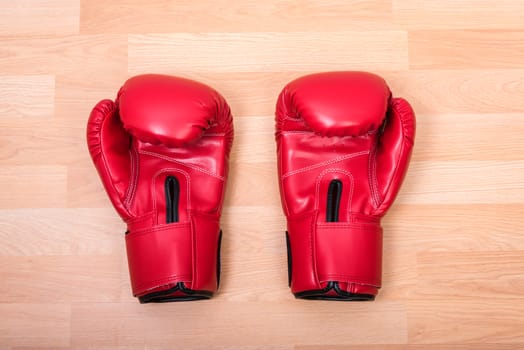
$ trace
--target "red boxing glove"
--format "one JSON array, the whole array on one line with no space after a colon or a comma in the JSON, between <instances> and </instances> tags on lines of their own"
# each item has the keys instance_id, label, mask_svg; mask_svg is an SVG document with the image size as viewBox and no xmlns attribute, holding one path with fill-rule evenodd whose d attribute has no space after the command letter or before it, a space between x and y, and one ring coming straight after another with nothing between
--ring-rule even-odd
<instances>
[{"instance_id":1,"label":"red boxing glove","mask_svg":"<svg viewBox=\"0 0 524 350\"><path fill-rule=\"evenodd\" d=\"M384 80L376 75L360 72L329 72L302 77L288 84L279 96L276 113L276 136L281 199L287 222L288 257L290 286L296 297L310 299L373 300L381 286L382 234L380 220L395 199L407 169L415 136L415 116L409 104L403 99L393 98Z\"/></svg>"},{"instance_id":2,"label":"red boxing glove","mask_svg":"<svg viewBox=\"0 0 524 350\"><path fill-rule=\"evenodd\" d=\"M129 79L119 91L116 101L104 100L98 103L91 113L87 128L87 142L91 156L107 192L118 213L127 224L126 245L133 294L143 303L201 299L210 298L217 289L219 281L220 219L228 168L228 158L233 138L233 127L230 109L223 97L210 87L187 79L158 75L143 75Z\"/></svg>"}]
</instances>

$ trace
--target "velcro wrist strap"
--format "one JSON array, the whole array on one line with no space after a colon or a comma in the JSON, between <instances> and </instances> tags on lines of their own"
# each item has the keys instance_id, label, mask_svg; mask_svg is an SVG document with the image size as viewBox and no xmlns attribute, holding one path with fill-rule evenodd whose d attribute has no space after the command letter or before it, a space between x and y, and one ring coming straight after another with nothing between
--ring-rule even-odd
<instances>
[{"instance_id":1,"label":"velcro wrist strap","mask_svg":"<svg viewBox=\"0 0 524 350\"><path fill-rule=\"evenodd\" d=\"M378 223L372 223L356 224L343 222L323 223L317 223L315 214L303 217L288 220L288 228L291 263L291 287L293 293L309 290L323 289L322 284L331 281L337 281L343 283L352 283L377 287L381 286L382 244L382 229Z\"/></svg>"},{"instance_id":2,"label":"velcro wrist strap","mask_svg":"<svg viewBox=\"0 0 524 350\"><path fill-rule=\"evenodd\" d=\"M157 291L172 288L175 284L183 282L187 289L215 292L217 288L217 266L219 243L219 224L217 219L201 215L192 215L191 222L181 223L172 223L134 231L130 226L130 233L126 235L126 245L132 289L135 296L143 295L152 291Z\"/></svg>"},{"instance_id":3,"label":"velcro wrist strap","mask_svg":"<svg viewBox=\"0 0 524 350\"><path fill-rule=\"evenodd\" d=\"M372 286L379 288L381 284L382 246L382 228L377 224L322 223L324 224L317 224L315 237L318 278L320 282L335 281Z\"/></svg>"},{"instance_id":4,"label":"velcro wrist strap","mask_svg":"<svg viewBox=\"0 0 524 350\"><path fill-rule=\"evenodd\" d=\"M167 288L178 282L191 282L192 278L192 238L190 223L184 223L182 224L172 224L153 227L147 230L133 231L126 235L126 246L132 289L135 296L141 295L155 289L160 289L163 285Z\"/></svg>"}]
</instances>

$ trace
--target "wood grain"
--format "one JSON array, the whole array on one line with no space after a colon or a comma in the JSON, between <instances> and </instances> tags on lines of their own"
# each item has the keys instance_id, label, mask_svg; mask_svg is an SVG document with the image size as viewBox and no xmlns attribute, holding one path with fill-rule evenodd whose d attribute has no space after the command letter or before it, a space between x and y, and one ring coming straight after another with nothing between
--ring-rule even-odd
<instances>
[{"instance_id":1,"label":"wood grain","mask_svg":"<svg viewBox=\"0 0 524 350\"><path fill-rule=\"evenodd\" d=\"M466 251L496 251L503 255L505 251L514 251L519 252L524 250L524 243L517 228L521 222L524 209L523 203L511 204L504 203L500 204L485 203L484 204L398 204L391 209L385 217L383 222L385 229L384 240L393 247L405 249L413 252L436 251L451 251L455 252Z\"/></svg>"},{"instance_id":2,"label":"wood grain","mask_svg":"<svg viewBox=\"0 0 524 350\"><path fill-rule=\"evenodd\" d=\"M370 307L365 304L345 304L342 311L339 303L308 303L304 301L295 301L290 298L287 302L241 302L215 303L211 302L157 305L147 308L142 307L136 303L100 303L94 307L83 304L74 304L72 310L72 328L73 346L89 342L96 347L109 346L117 344L121 346L134 345L166 346L181 342L190 346L211 346L218 343L224 346L237 346L272 345L276 336L280 345L303 343L323 344L335 342L343 344L362 343L371 338L380 341L406 342L407 333L398 330L398 325L406 326L405 309L398 303L381 302L373 303ZM342 332L339 325L351 323L356 317L361 325L369 325L358 329L346 326ZM109 332L114 337L106 338L96 337L102 332ZM208 329L212 329L216 332L213 337L209 337ZM183 317L173 317L173 313L185 315ZM126 318L126 325L122 325L122 318ZM231 329L235 330L235 336L231 336ZM317 327L319 323L325 325L321 328ZM390 333L384 333L388 328Z\"/></svg>"},{"instance_id":3,"label":"wood grain","mask_svg":"<svg viewBox=\"0 0 524 350\"><path fill-rule=\"evenodd\" d=\"M478 114L457 114L433 113L431 114L419 114L417 120L417 147L413 154L413 161L425 160L430 161L448 161L452 160L461 161L491 161L502 160L506 161L523 159L519 152L524 148L524 138L520 136L524 133L524 113ZM509 125L513 132L507 132Z\"/></svg>"},{"instance_id":4,"label":"wood grain","mask_svg":"<svg viewBox=\"0 0 524 350\"><path fill-rule=\"evenodd\" d=\"M420 298L451 299L459 297L485 299L501 299L516 307L520 304L524 306L520 300L523 285L522 272L524 268L524 256L520 252L509 251L487 252L470 251L446 252L423 252L417 254L417 294ZM451 281L447 273L452 268L454 272L454 277ZM479 265L480 260L483 264Z\"/></svg>"},{"instance_id":5,"label":"wood grain","mask_svg":"<svg viewBox=\"0 0 524 350\"><path fill-rule=\"evenodd\" d=\"M119 0L19 0L0 4L0 307L0 350L132 350L202 349L363 350L413 350L524 349L524 184L524 2L508 0L349 0L262 1ZM417 114L417 137L411 165L398 198L384 219L383 287L376 301L368 303L307 302L294 299L287 285L286 221L280 206L274 144L274 112L277 96L286 83L304 74L332 70L370 70L385 77L394 95L409 100ZM125 226L112 207L88 155L84 127L92 107L102 98L114 99L121 84L132 75L151 72L183 76L210 84L225 96L234 114L235 132L223 217L221 289L211 301L140 306L131 293L124 241Z\"/></svg>"},{"instance_id":6,"label":"wood grain","mask_svg":"<svg viewBox=\"0 0 524 350\"><path fill-rule=\"evenodd\" d=\"M393 14L394 22L409 30L422 29L484 29L488 30L509 29L522 29L524 25L521 16L524 9L524 3L519 1L507 0L502 0L494 2L491 0L464 0L460 1L448 0L393 0Z\"/></svg>"},{"instance_id":7,"label":"wood grain","mask_svg":"<svg viewBox=\"0 0 524 350\"><path fill-rule=\"evenodd\" d=\"M129 71L133 73L144 71L156 72L174 67L181 72L229 72L314 70L375 69L403 70L408 64L406 55L407 43L406 33L402 31L373 31L351 32L342 31L340 32L295 32L283 33L261 32L239 33L191 33L136 35L129 35ZM308 60L300 60L300 57L308 57ZM228 44L229 50L222 50Z\"/></svg>"},{"instance_id":8,"label":"wood grain","mask_svg":"<svg viewBox=\"0 0 524 350\"><path fill-rule=\"evenodd\" d=\"M409 48L410 67L417 69L433 69L460 68L464 69L481 68L524 68L524 31L501 31L473 30L427 31L410 31L409 36ZM469 50L463 50L466 45Z\"/></svg>"},{"instance_id":9,"label":"wood grain","mask_svg":"<svg viewBox=\"0 0 524 350\"><path fill-rule=\"evenodd\" d=\"M468 203L519 203L524 195L524 161L463 161L431 162L425 161L423 162L413 162L410 167L410 172L407 176L409 185L404 186L397 199L397 203L414 203L427 204L436 203L440 204L453 203L463 204Z\"/></svg>"},{"instance_id":10,"label":"wood grain","mask_svg":"<svg viewBox=\"0 0 524 350\"><path fill-rule=\"evenodd\" d=\"M66 200L66 195L67 167L58 165L45 165L39 166L21 165L19 166L3 166L0 170L0 185L3 190L2 196L0 199L0 208L64 207Z\"/></svg>"},{"instance_id":11,"label":"wood grain","mask_svg":"<svg viewBox=\"0 0 524 350\"><path fill-rule=\"evenodd\" d=\"M349 28L374 30L384 28L391 29L391 4L389 0L356 1L332 0L328 2L320 0L304 0L299 3L291 1L269 0L263 2L252 0L234 2L226 0L205 0L201 1L181 0L174 2L159 0L149 1L145 7L141 1L125 0L115 0L100 6L96 1L82 1L81 16L81 33L124 33L203 32L272 31L285 32L291 30L308 31L345 30ZM194 17L198 12L198 18Z\"/></svg>"},{"instance_id":12,"label":"wood grain","mask_svg":"<svg viewBox=\"0 0 524 350\"><path fill-rule=\"evenodd\" d=\"M447 344L439 343L441 344L403 344L391 345L387 344L375 345L352 345L344 346L338 345L324 346L308 345L295 347L294 350L405 350L466 350L470 349L487 350L496 349L501 350L522 349L524 348L524 344L520 344L514 343L510 344L496 343L491 343L487 344L481 343L459 344L461 343Z\"/></svg>"},{"instance_id":13,"label":"wood grain","mask_svg":"<svg viewBox=\"0 0 524 350\"><path fill-rule=\"evenodd\" d=\"M392 74L384 74L392 86L394 93L408 99L419 115L424 114L460 113L468 114L501 113L524 113L524 101L521 97L524 93L524 70L516 69L498 69L464 69L414 70Z\"/></svg>"},{"instance_id":14,"label":"wood grain","mask_svg":"<svg viewBox=\"0 0 524 350\"><path fill-rule=\"evenodd\" d=\"M35 76L0 76L0 112L4 118L30 117L51 118L54 114L55 81L53 76L45 75ZM26 103L31 100L31 104Z\"/></svg>"},{"instance_id":15,"label":"wood grain","mask_svg":"<svg viewBox=\"0 0 524 350\"><path fill-rule=\"evenodd\" d=\"M16 1L3 1L0 10L0 35L4 36L15 35L34 35L75 34L79 32L80 18L80 0L18 0Z\"/></svg>"},{"instance_id":16,"label":"wood grain","mask_svg":"<svg viewBox=\"0 0 524 350\"><path fill-rule=\"evenodd\" d=\"M35 299L32 303L4 303L0 304L0 312L3 321L0 324L0 342L4 345L13 347L32 346L59 348L70 344L71 317L71 304L37 303Z\"/></svg>"},{"instance_id":17,"label":"wood grain","mask_svg":"<svg viewBox=\"0 0 524 350\"><path fill-rule=\"evenodd\" d=\"M127 38L123 35L49 35L45 36L7 36L2 38L2 54L0 58L0 65L3 71L11 75L18 74L22 75L33 74L74 75L86 78L97 77L101 80L116 73L125 72L127 66L126 62L127 56Z\"/></svg>"},{"instance_id":18,"label":"wood grain","mask_svg":"<svg viewBox=\"0 0 524 350\"><path fill-rule=\"evenodd\" d=\"M412 318L409 329L409 342L416 343L485 343L489 342L498 343L523 343L524 333L524 323L520 316L524 310L524 305L519 297L515 302L510 302L504 297L494 298L492 292L489 298L476 297L472 298L466 298L458 296L430 298L415 298L408 303L408 313Z\"/></svg>"}]
</instances>

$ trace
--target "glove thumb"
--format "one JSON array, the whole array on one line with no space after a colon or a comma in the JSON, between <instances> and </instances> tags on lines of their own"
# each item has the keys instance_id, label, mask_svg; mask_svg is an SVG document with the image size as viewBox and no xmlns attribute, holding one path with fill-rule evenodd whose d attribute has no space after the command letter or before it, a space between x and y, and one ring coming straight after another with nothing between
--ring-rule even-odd
<instances>
[{"instance_id":1,"label":"glove thumb","mask_svg":"<svg viewBox=\"0 0 524 350\"><path fill-rule=\"evenodd\" d=\"M395 199L407 170L411 155L414 142L416 121L414 113L410 105L406 100L399 98L394 98L390 100L390 105L385 123L383 127L383 132L379 136L375 152L376 157L371 157L372 164L370 165L375 167L376 181L374 185L376 189L374 198L376 207L375 214L381 215L388 209Z\"/></svg>"},{"instance_id":2,"label":"glove thumb","mask_svg":"<svg viewBox=\"0 0 524 350\"><path fill-rule=\"evenodd\" d=\"M123 127L116 105L112 100L101 100L93 109L90 115L87 126L87 142L90 154L94 164L102 180L104 186L110 198L112 203L119 214L124 220L131 216L127 208L126 198L130 182L130 166L131 162L129 150L130 144L130 137Z\"/></svg>"}]
</instances>

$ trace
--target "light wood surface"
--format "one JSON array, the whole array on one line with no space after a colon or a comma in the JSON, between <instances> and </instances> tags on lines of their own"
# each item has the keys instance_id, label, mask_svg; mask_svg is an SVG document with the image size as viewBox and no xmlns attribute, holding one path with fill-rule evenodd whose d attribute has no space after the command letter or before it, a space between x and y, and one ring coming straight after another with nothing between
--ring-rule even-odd
<instances>
[{"instance_id":1,"label":"light wood surface","mask_svg":"<svg viewBox=\"0 0 524 350\"><path fill-rule=\"evenodd\" d=\"M378 0L372 1L316 0L293 1L95 0L0 0L0 349L274 349L447 350L524 348L524 29L524 2L516 0ZM273 113L277 95L286 82L303 74L329 70L369 70L385 76L395 95L408 98L417 113L418 129L412 165L398 199L384 220L384 285L375 303L316 302L295 300L288 290L284 228L276 177ZM230 102L235 119L236 134L223 219L223 283L215 299L200 302L141 305L131 296L123 238L124 226L111 206L88 155L84 129L90 109L100 99L113 98L122 82L131 75L148 72L172 74L200 80L217 88Z\"/></svg>"}]
</instances>

